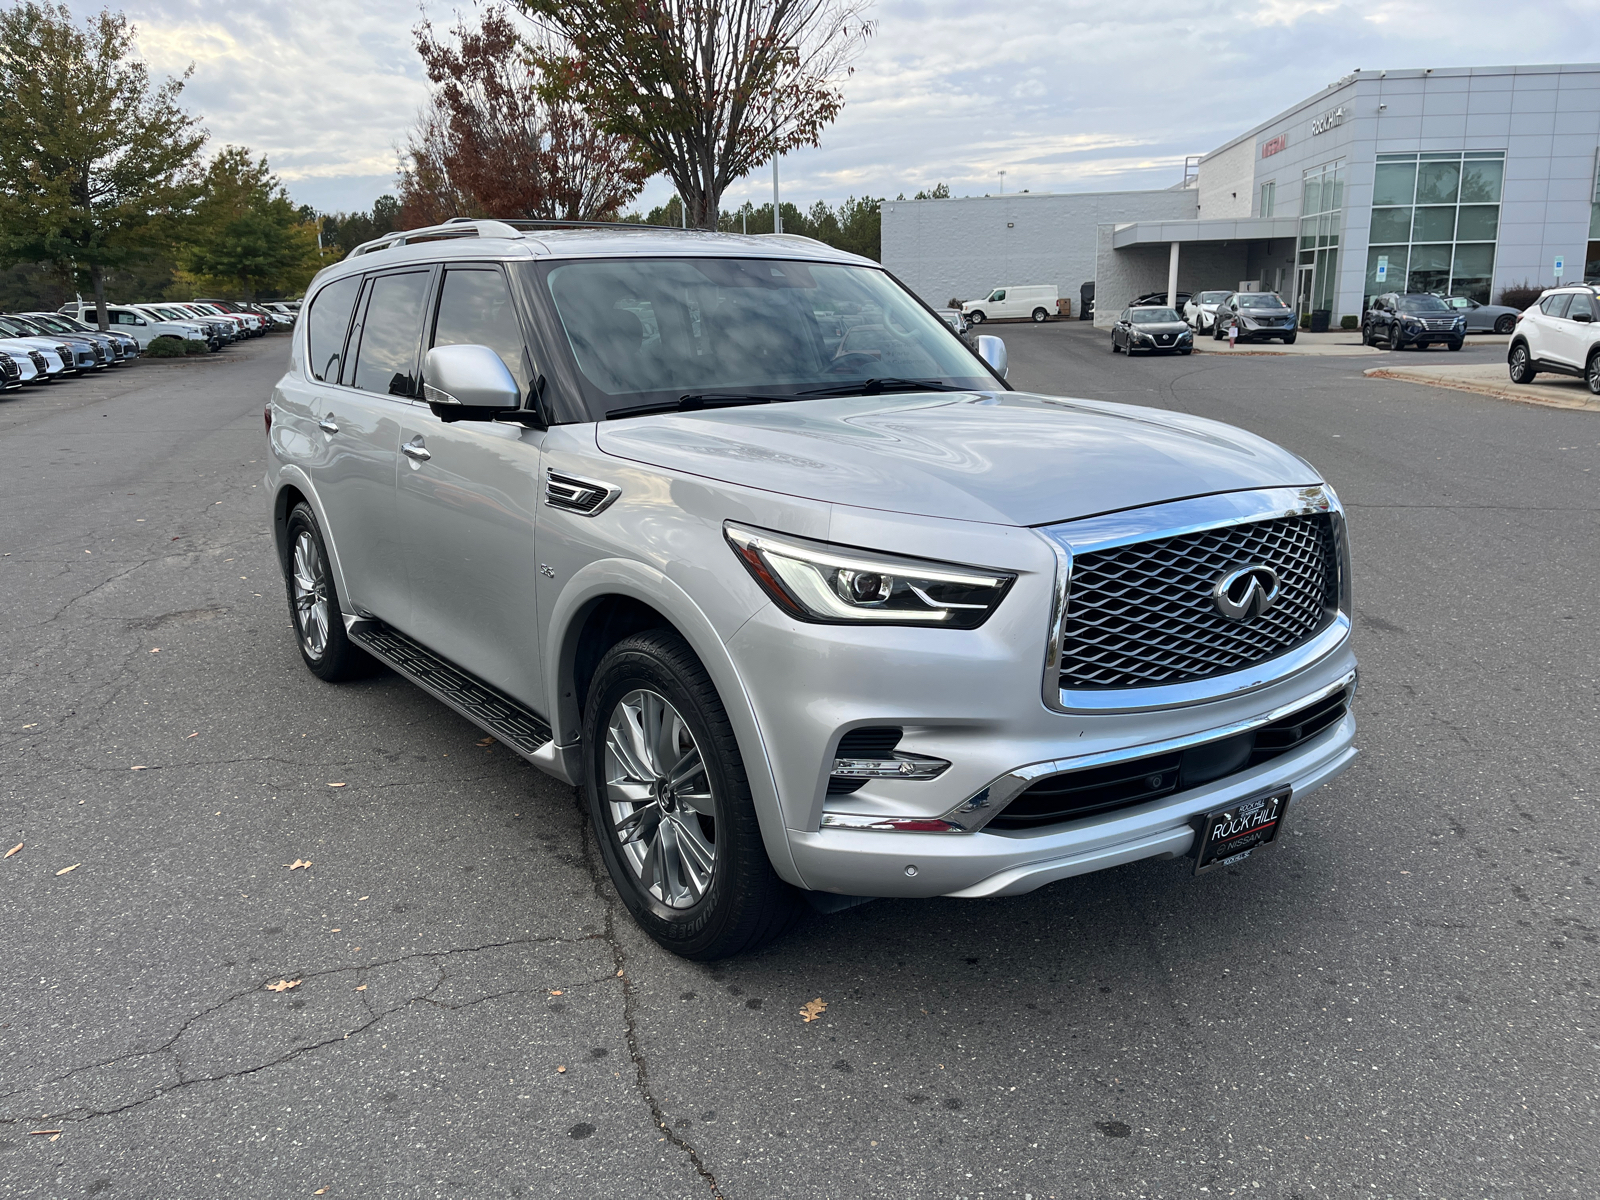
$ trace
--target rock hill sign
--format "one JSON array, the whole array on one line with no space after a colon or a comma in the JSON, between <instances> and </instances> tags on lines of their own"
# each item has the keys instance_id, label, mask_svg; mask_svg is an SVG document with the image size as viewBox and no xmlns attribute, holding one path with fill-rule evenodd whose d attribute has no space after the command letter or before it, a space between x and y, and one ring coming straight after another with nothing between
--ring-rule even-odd
<instances>
[{"instance_id":1,"label":"rock hill sign","mask_svg":"<svg viewBox=\"0 0 1600 1200\"><path fill-rule=\"evenodd\" d=\"M1342 106L1312 121L1311 130L1312 135L1320 135L1342 124L1345 116L1345 111Z\"/></svg>"}]
</instances>

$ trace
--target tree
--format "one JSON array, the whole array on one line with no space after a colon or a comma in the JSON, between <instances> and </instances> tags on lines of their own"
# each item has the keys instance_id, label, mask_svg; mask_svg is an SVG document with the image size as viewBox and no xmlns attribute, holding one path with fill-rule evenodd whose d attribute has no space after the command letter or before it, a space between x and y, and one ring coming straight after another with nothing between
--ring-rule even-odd
<instances>
[{"instance_id":1,"label":"tree","mask_svg":"<svg viewBox=\"0 0 1600 1200\"><path fill-rule=\"evenodd\" d=\"M65 5L27 1L0 10L0 263L43 262L80 277L86 273L94 291L100 327L106 329L104 271L125 264L169 234L175 220L187 213L198 194L198 156L207 136L177 102L188 75L153 85L145 63L127 58L134 31L124 16L105 9L79 28Z\"/></svg>"},{"instance_id":2,"label":"tree","mask_svg":"<svg viewBox=\"0 0 1600 1200\"><path fill-rule=\"evenodd\" d=\"M546 93L581 98L605 131L633 139L642 149L649 170L668 173L688 206L691 224L716 229L722 196L730 184L791 149L819 144L821 130L836 118L844 102L838 87L873 27L863 16L868 0L528 0L516 0L551 36L570 44L570 50L541 57Z\"/></svg>"},{"instance_id":3,"label":"tree","mask_svg":"<svg viewBox=\"0 0 1600 1200\"><path fill-rule=\"evenodd\" d=\"M341 213L329 213L320 215L324 247L342 257L363 243L391 232L402 226L403 202L401 198L385 194L376 199L371 212Z\"/></svg>"},{"instance_id":4,"label":"tree","mask_svg":"<svg viewBox=\"0 0 1600 1200\"><path fill-rule=\"evenodd\" d=\"M271 170L265 157L253 161L247 149L229 145L213 159L205 175L203 197L187 227L183 266L191 274L243 292L249 301L262 291L285 293L301 290L320 267L315 228L304 220Z\"/></svg>"},{"instance_id":5,"label":"tree","mask_svg":"<svg viewBox=\"0 0 1600 1200\"><path fill-rule=\"evenodd\" d=\"M409 163L402 169L401 196L410 213L437 220L460 214L579 220L614 217L621 206L637 195L649 175L631 139L600 131L584 108L570 98L547 90L538 62L564 56L566 48L538 27L520 28L506 8L491 4L475 28L463 17L444 41L426 20L415 29L416 46L435 91L406 150Z\"/></svg>"}]
</instances>

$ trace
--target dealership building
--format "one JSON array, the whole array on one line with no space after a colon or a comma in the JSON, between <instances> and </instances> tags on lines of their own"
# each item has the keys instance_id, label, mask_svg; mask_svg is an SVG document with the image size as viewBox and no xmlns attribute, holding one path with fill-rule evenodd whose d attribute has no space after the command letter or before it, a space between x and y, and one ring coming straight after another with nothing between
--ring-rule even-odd
<instances>
[{"instance_id":1,"label":"dealership building","mask_svg":"<svg viewBox=\"0 0 1600 1200\"><path fill-rule=\"evenodd\" d=\"M1109 324L1129 299L1152 290L1253 289L1277 291L1303 312L1327 311L1333 323L1362 312L1372 296L1391 291L1439 292L1491 302L1504 287L1600 279L1600 63L1421 70L1357 71L1191 163L1182 181L1170 189L885 202L882 212L882 262L932 305L980 297L999 286L1054 283L1077 306L1082 283L1096 284L1096 324Z\"/></svg>"}]
</instances>

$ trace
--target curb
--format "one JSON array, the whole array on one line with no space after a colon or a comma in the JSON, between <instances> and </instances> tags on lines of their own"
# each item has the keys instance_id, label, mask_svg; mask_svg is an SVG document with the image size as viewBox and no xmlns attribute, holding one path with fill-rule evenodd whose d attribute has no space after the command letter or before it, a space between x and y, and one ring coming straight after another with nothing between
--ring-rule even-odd
<instances>
[{"instance_id":1,"label":"curb","mask_svg":"<svg viewBox=\"0 0 1600 1200\"><path fill-rule=\"evenodd\" d=\"M1404 373L1388 368L1372 368L1362 371L1365 376L1420 384L1488 396L1518 403L1581 411L1600 411L1600 400L1570 400L1515 390L1509 385L1502 386L1448 378L1426 377Z\"/></svg>"}]
</instances>

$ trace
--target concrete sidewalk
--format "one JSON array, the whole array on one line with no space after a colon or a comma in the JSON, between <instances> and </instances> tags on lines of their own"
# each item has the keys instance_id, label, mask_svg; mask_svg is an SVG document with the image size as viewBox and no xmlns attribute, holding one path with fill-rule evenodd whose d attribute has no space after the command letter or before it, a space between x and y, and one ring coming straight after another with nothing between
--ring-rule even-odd
<instances>
[{"instance_id":1,"label":"concrete sidewalk","mask_svg":"<svg viewBox=\"0 0 1600 1200\"><path fill-rule=\"evenodd\" d=\"M1510 382L1506 365L1499 363L1475 365L1400 365L1369 368L1363 372L1366 376L1397 379L1492 396L1520 402L1572 409L1600 410L1600 398L1590 392L1584 380L1574 377L1541 373L1534 384L1518 386Z\"/></svg>"},{"instance_id":2,"label":"concrete sidewalk","mask_svg":"<svg viewBox=\"0 0 1600 1200\"><path fill-rule=\"evenodd\" d=\"M1295 344L1285 345L1280 342L1242 342L1231 348L1226 340L1216 341L1208 334L1197 336L1195 346L1196 352L1242 355L1374 356L1392 353L1384 349L1363 345L1360 330L1339 330L1317 335L1303 330L1298 333ZM1491 334L1469 334L1465 348L1506 345L1510 337ZM1450 353L1443 346L1429 346L1422 353Z\"/></svg>"}]
</instances>

